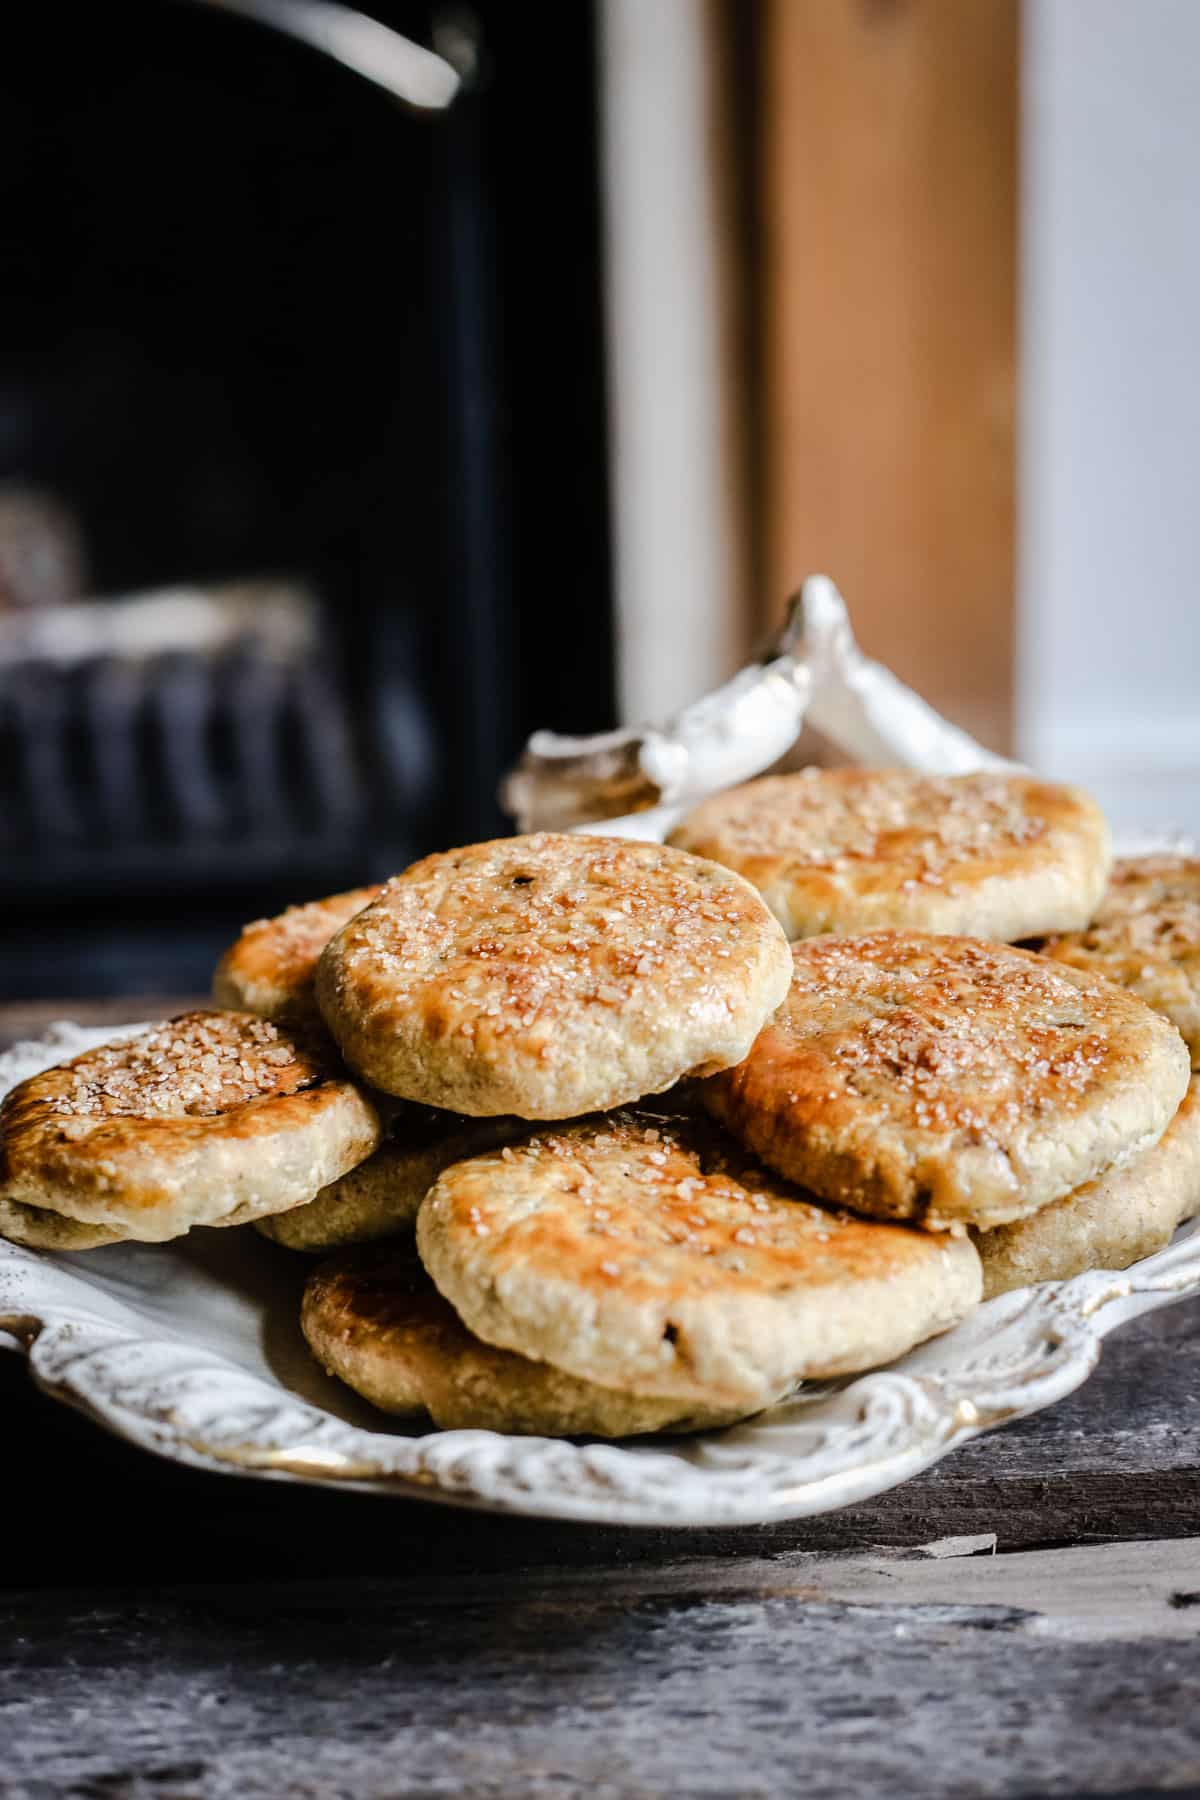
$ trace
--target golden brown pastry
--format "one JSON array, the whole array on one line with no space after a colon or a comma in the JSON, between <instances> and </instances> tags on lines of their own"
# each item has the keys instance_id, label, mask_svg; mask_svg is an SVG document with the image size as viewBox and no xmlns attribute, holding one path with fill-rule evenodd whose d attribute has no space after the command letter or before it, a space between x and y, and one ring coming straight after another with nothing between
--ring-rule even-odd
<instances>
[{"instance_id":1,"label":"golden brown pastry","mask_svg":"<svg viewBox=\"0 0 1200 1800\"><path fill-rule=\"evenodd\" d=\"M794 975L789 995L741 1065L704 1083L700 1096L710 1111L766 1163L828 1200L880 1217L914 1219L936 1228L998 1225L1029 1214L1143 1153L1163 1135L1190 1079L1187 1050L1175 1029L1135 997L1094 976L1012 947L970 939L881 932L853 938L820 937L793 945Z\"/></svg>"},{"instance_id":2,"label":"golden brown pastry","mask_svg":"<svg viewBox=\"0 0 1200 1800\"><path fill-rule=\"evenodd\" d=\"M736 869L758 888L792 940L823 933L849 934L888 928L959 934L1005 941L1086 925L1104 890L1111 858L1108 827L1097 805L1082 791L1007 772L935 777L905 771L843 768L766 777L702 801L677 828L670 842Z\"/></svg>"},{"instance_id":3,"label":"golden brown pastry","mask_svg":"<svg viewBox=\"0 0 1200 1800\"><path fill-rule=\"evenodd\" d=\"M324 1017L351 1067L375 1087L403 1098L474 1116L512 1114L533 1120L571 1117L665 1089L684 1076L737 1063L787 989L788 949L780 929L752 887L730 872L661 845L598 837L542 834L480 844L426 858L388 883L381 896L334 936L318 963L317 996Z\"/></svg>"}]
</instances>

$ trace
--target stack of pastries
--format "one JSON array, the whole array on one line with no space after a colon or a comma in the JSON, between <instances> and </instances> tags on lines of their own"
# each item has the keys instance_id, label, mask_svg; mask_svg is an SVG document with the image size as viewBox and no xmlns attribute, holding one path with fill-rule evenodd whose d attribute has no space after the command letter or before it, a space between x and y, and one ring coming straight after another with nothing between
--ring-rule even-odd
<instances>
[{"instance_id":1,"label":"stack of pastries","mask_svg":"<svg viewBox=\"0 0 1200 1800\"><path fill-rule=\"evenodd\" d=\"M518 836L427 857L384 885L318 901L248 927L215 972L216 1010L192 1013L24 1081L0 1108L0 1235L66 1252L246 1223L291 1251L324 1253L303 1290L302 1329L321 1364L381 1408L448 1426L613 1437L724 1424L760 1412L808 1380L874 1367L964 1318L984 1296L1093 1267L1121 1267L1159 1247L1200 1205L1200 862L1159 856L1112 864L1101 813L1081 792L1006 772L943 778L854 769L769 777L702 802L665 845L587 835Z\"/></svg>"}]
</instances>

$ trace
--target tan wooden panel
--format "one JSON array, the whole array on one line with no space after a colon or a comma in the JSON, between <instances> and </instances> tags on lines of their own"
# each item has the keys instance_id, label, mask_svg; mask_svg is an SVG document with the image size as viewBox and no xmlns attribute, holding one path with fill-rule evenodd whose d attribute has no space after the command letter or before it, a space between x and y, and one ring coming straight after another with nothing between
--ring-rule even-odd
<instances>
[{"instance_id":1,"label":"tan wooden panel","mask_svg":"<svg viewBox=\"0 0 1200 1800\"><path fill-rule=\"evenodd\" d=\"M764 0L763 117L765 372L765 559L773 605L814 568L833 574L847 597L862 643L940 706L999 748L1009 741L1013 649L1018 27L1018 0Z\"/></svg>"}]
</instances>

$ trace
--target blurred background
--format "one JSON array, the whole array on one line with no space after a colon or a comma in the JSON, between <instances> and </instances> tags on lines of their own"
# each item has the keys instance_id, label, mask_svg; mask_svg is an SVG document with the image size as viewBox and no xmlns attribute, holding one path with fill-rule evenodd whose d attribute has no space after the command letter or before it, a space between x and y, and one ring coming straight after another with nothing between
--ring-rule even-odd
<instances>
[{"instance_id":1,"label":"blurred background","mask_svg":"<svg viewBox=\"0 0 1200 1800\"><path fill-rule=\"evenodd\" d=\"M1190 589L1200 550L1199 115L1200 7L1184 0L582 0L559 6L372 1L357 14L298 0L43 0L7 23L0 94L0 987L3 998L203 992L216 956L244 919L394 870L425 849L503 829L495 784L534 727L586 732L663 716L722 679L762 645L804 573L823 568L840 583L863 645L984 742L1093 787L1121 828L1200 830L1200 611ZM441 59L410 62L381 25Z\"/></svg>"}]
</instances>

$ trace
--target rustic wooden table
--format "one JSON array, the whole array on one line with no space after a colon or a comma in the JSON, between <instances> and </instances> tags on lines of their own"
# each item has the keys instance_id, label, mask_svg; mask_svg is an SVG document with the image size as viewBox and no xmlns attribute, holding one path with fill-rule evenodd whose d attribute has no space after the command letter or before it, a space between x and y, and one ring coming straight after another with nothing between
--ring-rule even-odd
<instances>
[{"instance_id":1,"label":"rustic wooden table","mask_svg":"<svg viewBox=\"0 0 1200 1800\"><path fill-rule=\"evenodd\" d=\"M1057 1408L970 1443L935 1470L874 1501L819 1519L760 1529L672 1533L510 1521L406 1502L188 1473L131 1450L32 1390L18 1357L0 1358L5 1516L0 1623L0 1796L20 1800L60 1794L152 1800L299 1795L1052 1795L1200 1793L1200 1307L1184 1305L1148 1316L1111 1340L1093 1380ZM45 1022L51 1008L0 1014L0 1044Z\"/></svg>"}]
</instances>

